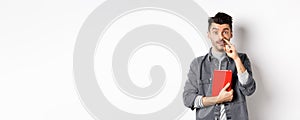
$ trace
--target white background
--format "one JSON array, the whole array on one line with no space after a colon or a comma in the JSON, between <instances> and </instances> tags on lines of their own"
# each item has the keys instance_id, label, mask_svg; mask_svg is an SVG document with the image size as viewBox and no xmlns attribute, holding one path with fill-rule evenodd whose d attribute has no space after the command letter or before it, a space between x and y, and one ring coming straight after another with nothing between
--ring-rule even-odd
<instances>
[{"instance_id":1,"label":"white background","mask_svg":"<svg viewBox=\"0 0 300 120\"><path fill-rule=\"evenodd\" d=\"M0 120L7 120L29 119L34 120L64 120L68 119L79 120L91 120L93 119L84 108L81 104L75 89L72 70L73 52L77 36L81 26L89 14L104 1L102 0L29 0L25 1L19 0L0 0ZM300 97L299 98L300 85L299 62L300 57L299 50L299 38L300 18L299 14L300 8L298 8L299 3L295 0L284 0L279 1L269 0L250 0L246 1L234 0L197 0L196 2L211 16L220 11L226 12L233 16L234 20L234 36L233 41L241 52L247 52L251 60L255 78L257 83L257 90L255 94L248 98L248 103L250 118L254 120L268 120L299 119ZM194 111L189 111L182 119L195 119Z\"/></svg>"}]
</instances>

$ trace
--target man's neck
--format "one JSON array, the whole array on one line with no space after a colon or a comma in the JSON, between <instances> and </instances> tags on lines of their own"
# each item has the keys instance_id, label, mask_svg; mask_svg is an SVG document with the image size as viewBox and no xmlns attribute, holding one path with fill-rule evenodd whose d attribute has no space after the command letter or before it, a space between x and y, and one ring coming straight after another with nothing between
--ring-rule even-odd
<instances>
[{"instance_id":1,"label":"man's neck","mask_svg":"<svg viewBox=\"0 0 300 120\"><path fill-rule=\"evenodd\" d=\"M225 55L226 54L225 51L219 51L214 48L212 48L212 55L218 59L218 60L222 60L220 59L223 58Z\"/></svg>"}]
</instances>

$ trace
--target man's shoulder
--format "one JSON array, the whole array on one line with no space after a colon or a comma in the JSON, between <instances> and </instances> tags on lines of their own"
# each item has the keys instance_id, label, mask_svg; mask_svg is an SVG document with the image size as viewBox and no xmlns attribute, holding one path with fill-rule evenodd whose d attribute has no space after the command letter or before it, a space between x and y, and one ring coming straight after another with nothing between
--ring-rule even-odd
<instances>
[{"instance_id":1,"label":"man's shoulder","mask_svg":"<svg viewBox=\"0 0 300 120\"><path fill-rule=\"evenodd\" d=\"M239 57L240 56L243 56L248 55L246 53L238 52Z\"/></svg>"},{"instance_id":2,"label":"man's shoulder","mask_svg":"<svg viewBox=\"0 0 300 120\"><path fill-rule=\"evenodd\" d=\"M246 53L238 53L238 56L243 60L248 59L248 57Z\"/></svg>"},{"instance_id":3,"label":"man's shoulder","mask_svg":"<svg viewBox=\"0 0 300 120\"><path fill-rule=\"evenodd\" d=\"M193 59L191 63L192 64L200 64L206 55L202 55L204 56L199 56Z\"/></svg>"}]
</instances>

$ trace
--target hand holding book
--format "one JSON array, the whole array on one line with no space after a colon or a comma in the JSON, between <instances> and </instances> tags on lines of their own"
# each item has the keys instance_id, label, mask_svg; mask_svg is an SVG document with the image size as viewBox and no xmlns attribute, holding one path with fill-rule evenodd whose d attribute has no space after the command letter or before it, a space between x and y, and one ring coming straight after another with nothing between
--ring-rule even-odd
<instances>
[{"instance_id":1,"label":"hand holding book","mask_svg":"<svg viewBox=\"0 0 300 120\"><path fill-rule=\"evenodd\" d=\"M217 103L216 101L217 104L225 102L229 102L232 101L233 97L233 89L232 89L229 91L225 90L229 88L230 84L231 83L227 83L225 87L222 89L217 97Z\"/></svg>"}]
</instances>

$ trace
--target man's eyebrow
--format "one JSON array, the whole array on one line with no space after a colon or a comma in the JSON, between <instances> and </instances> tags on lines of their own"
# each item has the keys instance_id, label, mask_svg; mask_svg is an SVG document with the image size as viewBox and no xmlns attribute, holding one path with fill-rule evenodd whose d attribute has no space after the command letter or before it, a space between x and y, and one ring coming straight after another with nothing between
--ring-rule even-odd
<instances>
[{"instance_id":1,"label":"man's eyebrow","mask_svg":"<svg viewBox=\"0 0 300 120\"><path fill-rule=\"evenodd\" d=\"M212 28L212 30L218 30L218 28Z\"/></svg>"},{"instance_id":2,"label":"man's eyebrow","mask_svg":"<svg viewBox=\"0 0 300 120\"><path fill-rule=\"evenodd\" d=\"M225 28L222 30L231 30L229 28Z\"/></svg>"}]
</instances>

